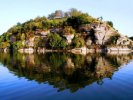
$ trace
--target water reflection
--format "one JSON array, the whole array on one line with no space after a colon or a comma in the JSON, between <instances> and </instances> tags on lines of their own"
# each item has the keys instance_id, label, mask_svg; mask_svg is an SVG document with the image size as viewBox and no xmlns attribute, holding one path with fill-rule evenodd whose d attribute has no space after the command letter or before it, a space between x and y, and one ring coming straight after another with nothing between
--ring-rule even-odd
<instances>
[{"instance_id":1,"label":"water reflection","mask_svg":"<svg viewBox=\"0 0 133 100\"><path fill-rule=\"evenodd\" d=\"M58 88L58 91L62 91L68 89L72 92L75 92L81 88L83 88L94 82L96 82L101 85L103 84L103 79L105 78L109 78L111 79L114 72L118 70L123 64L126 64L130 62L133 58L132 54L124 55L116 55L96 54L89 54L85 56L81 55L77 55L68 53L56 53L36 54L22 54L16 53L12 54L4 53L5 54L0 53L0 62L10 70L15 75L19 77L24 77L30 80L34 80L38 82L39 83L43 83L48 82L48 84L52 85L56 88Z\"/></svg>"}]
</instances>

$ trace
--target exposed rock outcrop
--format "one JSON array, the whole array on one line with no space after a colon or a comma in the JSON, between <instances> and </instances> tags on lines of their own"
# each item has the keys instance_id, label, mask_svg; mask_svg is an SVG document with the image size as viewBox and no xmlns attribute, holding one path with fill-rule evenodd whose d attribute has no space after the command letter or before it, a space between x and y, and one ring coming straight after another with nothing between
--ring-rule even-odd
<instances>
[{"instance_id":1,"label":"exposed rock outcrop","mask_svg":"<svg viewBox=\"0 0 133 100\"><path fill-rule=\"evenodd\" d=\"M119 34L115 31L117 30L115 30L108 25L109 24L103 23L101 24L100 24L96 27L95 31L95 35L97 40L96 39L96 44L101 45L103 45L111 38L109 37Z\"/></svg>"},{"instance_id":2,"label":"exposed rock outcrop","mask_svg":"<svg viewBox=\"0 0 133 100\"><path fill-rule=\"evenodd\" d=\"M71 43L73 38L74 38L74 34L70 34L68 35L62 35L66 38L67 42L67 43Z\"/></svg>"},{"instance_id":3,"label":"exposed rock outcrop","mask_svg":"<svg viewBox=\"0 0 133 100\"><path fill-rule=\"evenodd\" d=\"M95 23L94 25L94 23L87 27L92 27L90 28L84 28L84 31L85 29L88 33L88 37L86 39L86 44L89 50L91 49L95 49L93 48L92 47L93 44L99 46L99 47L104 45L107 46L107 50L110 52L111 51L131 51L133 48L133 41L127 37L126 36L122 36L122 35L118 33L118 31L111 27L105 22L99 22ZM102 49L101 47L100 49Z\"/></svg>"},{"instance_id":4,"label":"exposed rock outcrop","mask_svg":"<svg viewBox=\"0 0 133 100\"><path fill-rule=\"evenodd\" d=\"M91 34L87 40L86 39L86 44L89 45L91 45L93 43L94 43L93 37L94 39L95 37L95 44L100 45L105 45L105 43L109 41L109 39L113 36L118 35L118 33L115 29L111 28L106 22L101 23L103 22L99 23L101 22L96 23L94 25L94 23L90 25L91 29L90 28L89 34Z\"/></svg>"},{"instance_id":5,"label":"exposed rock outcrop","mask_svg":"<svg viewBox=\"0 0 133 100\"><path fill-rule=\"evenodd\" d=\"M117 41L117 45L128 45L133 46L133 41L127 37L125 36L121 36Z\"/></svg>"}]
</instances>

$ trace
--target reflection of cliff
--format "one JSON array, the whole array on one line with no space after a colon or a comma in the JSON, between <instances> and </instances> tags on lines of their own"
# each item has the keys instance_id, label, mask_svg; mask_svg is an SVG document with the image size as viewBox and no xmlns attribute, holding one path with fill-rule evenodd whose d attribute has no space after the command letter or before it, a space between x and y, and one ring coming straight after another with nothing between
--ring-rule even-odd
<instances>
[{"instance_id":1,"label":"reflection of cliff","mask_svg":"<svg viewBox=\"0 0 133 100\"><path fill-rule=\"evenodd\" d=\"M100 57L98 60L98 64L96 66L96 73L97 77L101 77L112 76L112 74L116 69L117 68L113 67L112 66L104 57ZM118 67L119 67L119 66L118 65Z\"/></svg>"},{"instance_id":2,"label":"reflection of cliff","mask_svg":"<svg viewBox=\"0 0 133 100\"><path fill-rule=\"evenodd\" d=\"M123 55L109 55L104 58L106 59L111 63L112 63L113 66L118 67L116 66L121 66L125 64L128 64L132 59L133 61L133 54L131 54L133 53L129 54L125 55L127 54Z\"/></svg>"},{"instance_id":3,"label":"reflection of cliff","mask_svg":"<svg viewBox=\"0 0 133 100\"><path fill-rule=\"evenodd\" d=\"M59 91L63 90L68 89L72 92L74 92L81 88L83 88L88 85L93 83L94 82L101 84L103 79L106 78L111 78L114 72L114 71L118 70L118 67L129 62L133 57L132 55L95 55L89 54L85 56L79 55L70 54L58 53L47 53L43 55L41 54L21 54L15 53L17 54L0 54L0 62L6 66L7 66L10 71L13 71L16 76L20 77L24 77L30 80L34 80L40 83L48 82L51 86L52 85L60 90Z\"/></svg>"}]
</instances>

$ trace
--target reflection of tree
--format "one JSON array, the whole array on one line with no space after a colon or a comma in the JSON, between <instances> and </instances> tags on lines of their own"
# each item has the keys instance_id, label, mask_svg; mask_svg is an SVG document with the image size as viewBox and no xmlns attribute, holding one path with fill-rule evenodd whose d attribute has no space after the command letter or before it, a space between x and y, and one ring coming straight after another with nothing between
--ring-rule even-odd
<instances>
[{"instance_id":1,"label":"reflection of tree","mask_svg":"<svg viewBox=\"0 0 133 100\"><path fill-rule=\"evenodd\" d=\"M103 78L107 78L105 77L111 78L115 70L118 70L118 67L129 62L133 57L132 55L103 55L89 54L85 56L80 55L76 55L67 53L47 53L43 55L41 54L21 54L17 53L11 54L1 54L0 52L0 61L3 65L7 66L10 71L14 72L15 75L19 77L24 77L30 80L34 80L40 83L48 82L49 84L54 86L54 87L59 89L59 91L66 90L64 89L68 89L72 92L74 92L81 88L83 88L88 85L94 83L92 82L96 82L99 84L103 84Z\"/></svg>"}]
</instances>

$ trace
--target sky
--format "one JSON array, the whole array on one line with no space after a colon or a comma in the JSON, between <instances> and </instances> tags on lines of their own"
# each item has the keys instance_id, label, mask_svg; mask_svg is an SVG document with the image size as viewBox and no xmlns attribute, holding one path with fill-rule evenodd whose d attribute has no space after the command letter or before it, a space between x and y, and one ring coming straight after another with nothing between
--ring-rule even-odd
<instances>
[{"instance_id":1,"label":"sky","mask_svg":"<svg viewBox=\"0 0 133 100\"><path fill-rule=\"evenodd\" d=\"M32 19L38 16L48 16L48 15L56 10L60 10L67 11L71 8L75 8L83 12L87 12L90 15L96 18L102 16L104 21L108 21L107 20L114 22L114 26L121 34L129 36L133 36L133 13L133 0L0 0L0 34L4 33L5 32L11 27L17 23L19 22L22 23L30 19Z\"/></svg>"}]
</instances>

